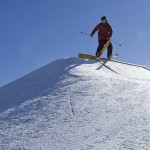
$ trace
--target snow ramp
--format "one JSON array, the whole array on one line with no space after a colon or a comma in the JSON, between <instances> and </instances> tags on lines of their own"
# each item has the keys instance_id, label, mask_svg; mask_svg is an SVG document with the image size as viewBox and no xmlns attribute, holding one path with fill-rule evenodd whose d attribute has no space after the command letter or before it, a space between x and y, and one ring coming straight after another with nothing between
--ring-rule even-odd
<instances>
[{"instance_id":1,"label":"snow ramp","mask_svg":"<svg viewBox=\"0 0 150 150\"><path fill-rule=\"evenodd\" d=\"M101 63L94 60L90 60L77 58L64 58L52 62L11 83L0 88L0 149L3 150L9 149L10 150L18 149L23 150L130 150L150 150L150 71L142 67L134 66L111 61L102 61Z\"/></svg>"}]
</instances>

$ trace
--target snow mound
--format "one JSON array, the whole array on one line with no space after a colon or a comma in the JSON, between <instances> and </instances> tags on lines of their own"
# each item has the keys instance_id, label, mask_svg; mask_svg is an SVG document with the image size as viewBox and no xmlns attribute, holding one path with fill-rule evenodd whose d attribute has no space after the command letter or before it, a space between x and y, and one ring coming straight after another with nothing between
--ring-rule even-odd
<instances>
[{"instance_id":1,"label":"snow mound","mask_svg":"<svg viewBox=\"0 0 150 150\"><path fill-rule=\"evenodd\" d=\"M11 150L17 149L32 150L88 150L125 150L129 149L138 150L145 150L150 149L150 88L150 71L144 68L115 62L97 62L94 60L90 60L75 58L65 58L54 61L47 65L34 71L27 75L11 83L0 88L0 146L2 150L8 149Z\"/></svg>"}]
</instances>

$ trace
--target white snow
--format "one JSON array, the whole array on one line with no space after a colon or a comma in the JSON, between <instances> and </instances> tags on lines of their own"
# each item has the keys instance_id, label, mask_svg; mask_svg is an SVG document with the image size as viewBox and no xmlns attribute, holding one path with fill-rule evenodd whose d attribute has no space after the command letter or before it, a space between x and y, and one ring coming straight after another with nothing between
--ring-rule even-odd
<instances>
[{"instance_id":1,"label":"white snow","mask_svg":"<svg viewBox=\"0 0 150 150\"><path fill-rule=\"evenodd\" d=\"M75 58L63 58L55 61L41 68L36 70L25 76L7 85L0 88L0 150L150 150L150 71L144 68L115 62L107 62L105 65L111 69L109 69L94 60L90 60Z\"/></svg>"}]
</instances>

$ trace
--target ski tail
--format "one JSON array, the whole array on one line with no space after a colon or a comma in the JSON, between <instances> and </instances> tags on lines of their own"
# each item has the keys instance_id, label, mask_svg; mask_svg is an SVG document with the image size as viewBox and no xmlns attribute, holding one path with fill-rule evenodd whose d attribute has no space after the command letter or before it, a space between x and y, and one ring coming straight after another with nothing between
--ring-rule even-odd
<instances>
[{"instance_id":1,"label":"ski tail","mask_svg":"<svg viewBox=\"0 0 150 150\"><path fill-rule=\"evenodd\" d=\"M79 58L83 58L92 59L97 58L99 57L91 55L80 53L78 55Z\"/></svg>"}]
</instances>

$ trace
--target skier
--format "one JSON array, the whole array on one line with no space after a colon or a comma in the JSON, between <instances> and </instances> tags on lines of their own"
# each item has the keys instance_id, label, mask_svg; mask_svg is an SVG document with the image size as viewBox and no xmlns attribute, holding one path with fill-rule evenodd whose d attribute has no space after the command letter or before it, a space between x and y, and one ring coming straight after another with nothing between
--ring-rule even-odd
<instances>
[{"instance_id":1,"label":"skier","mask_svg":"<svg viewBox=\"0 0 150 150\"><path fill-rule=\"evenodd\" d=\"M101 17L101 23L98 24L93 30L90 35L91 35L92 38L93 36L97 30L98 32L98 40L99 44L96 52L96 57L97 55L98 57L99 51L100 53L103 48L104 44L106 44L107 41L109 41L112 35L112 28L109 24L107 19L106 16L102 16L104 17ZM112 54L112 51L113 47L111 41L107 49L107 58L110 58Z\"/></svg>"}]
</instances>

